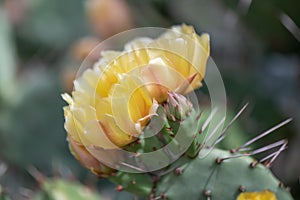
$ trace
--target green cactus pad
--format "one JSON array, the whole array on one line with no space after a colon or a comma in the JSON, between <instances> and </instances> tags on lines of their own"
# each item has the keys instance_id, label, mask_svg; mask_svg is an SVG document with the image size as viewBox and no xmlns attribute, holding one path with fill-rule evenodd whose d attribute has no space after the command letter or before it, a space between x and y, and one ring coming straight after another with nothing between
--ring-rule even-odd
<instances>
[{"instance_id":1,"label":"green cactus pad","mask_svg":"<svg viewBox=\"0 0 300 200\"><path fill-rule=\"evenodd\" d=\"M153 185L153 182L151 177L150 174L143 174L131 173L117 172L115 175L110 177L109 180L112 182L117 184L121 188L118 190L125 190L129 192L131 192L137 195L144 196L148 196L151 194Z\"/></svg>"},{"instance_id":2,"label":"green cactus pad","mask_svg":"<svg viewBox=\"0 0 300 200\"><path fill-rule=\"evenodd\" d=\"M194 136L198 134L200 128L200 124L198 120L199 112L192 110L186 118L182 122L176 121L168 121L164 116L164 112L161 106L158 110L158 114L161 119L166 119L160 132L152 137L139 139L140 141L127 146L125 149L128 151L134 152L145 153L153 151L153 147L160 149L165 146L164 142L168 143L173 140L173 145L171 149L170 147L171 152L178 152L180 147L182 146L186 149L183 153L189 148L189 153L194 155L197 151L196 148L191 148ZM151 194L153 187L153 183L158 174L161 176L168 173L170 169L181 165L192 160L183 155L178 159L174 162L164 168L158 170L158 171L147 173L127 173L119 171L109 177L109 180L113 182L118 185L122 189L133 193L137 195L145 196L149 196ZM155 157L149 157L142 163L146 166L159 162L162 160L168 163L169 155L163 151L159 151L161 152ZM176 143L176 139L174 139L178 131L182 134L177 140L181 141L185 141L185 145L181 142ZM151 131L149 127L144 131Z\"/></svg>"},{"instance_id":3,"label":"green cactus pad","mask_svg":"<svg viewBox=\"0 0 300 200\"><path fill-rule=\"evenodd\" d=\"M261 164L251 167L250 165L255 161L250 157L242 157L227 159L218 163L216 159L234 156L230 152L217 149L213 149L205 158L201 159L197 157L179 168L181 173L170 173L162 177L160 181L156 183L156 196L161 196L165 198L173 200L182 199L197 200L201 199L228 200L234 200L243 191L256 191L269 190L276 194L278 200L288 200L293 199L291 195L273 175L270 169Z\"/></svg>"}]
</instances>

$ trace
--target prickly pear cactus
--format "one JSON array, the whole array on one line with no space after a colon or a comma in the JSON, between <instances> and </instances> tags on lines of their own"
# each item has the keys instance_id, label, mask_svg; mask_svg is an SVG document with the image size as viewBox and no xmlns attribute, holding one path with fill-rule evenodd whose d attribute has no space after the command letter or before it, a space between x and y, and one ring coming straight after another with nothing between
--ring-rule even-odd
<instances>
[{"instance_id":1,"label":"prickly pear cactus","mask_svg":"<svg viewBox=\"0 0 300 200\"><path fill-rule=\"evenodd\" d=\"M168 199L189 199L193 200L200 199L237 199L238 195L246 191L259 191L268 190L275 194L278 199L286 200L293 199L283 184L274 177L270 169L261 164L257 164L253 158L249 157L239 157L225 160L224 158L229 158L233 156L242 155L240 154L233 154L228 151L217 149L213 149L204 159L196 158L176 169L171 173L161 178L155 185L155 195L167 198Z\"/></svg>"},{"instance_id":2,"label":"prickly pear cactus","mask_svg":"<svg viewBox=\"0 0 300 200\"><path fill-rule=\"evenodd\" d=\"M195 200L202 199L214 199L218 200L229 199L236 199L240 200L253 199L273 199L271 198L264 198L265 192L274 197L274 200L286 200L293 199L288 188L273 175L269 168L270 162L261 163L253 158L246 152L239 152L238 149L227 150L223 150L216 148L209 149L202 146L205 138L201 135L206 133L201 131L200 114L196 114L193 109L188 109L189 111L177 118L171 117L166 117L165 128L163 133L165 137L172 135L173 138L179 126L185 132L189 133L194 139L184 155L179 158L178 160L162 170L150 173L130 174L131 173L117 172L112 174L109 179L117 184L117 191L126 190L135 194L149 197L151 199L172 199L170 200L185 199ZM149 146L140 144L148 143L144 141L140 141L134 145L130 145L128 149L138 151L149 150ZM269 145L272 147L284 144L281 148L285 148L286 143L281 142ZM169 107L170 103L166 104L164 111L170 115ZM259 153L269 149L268 146L258 150ZM151 141L149 145L157 144L159 140L156 136L157 141ZM244 198L246 192L250 193L250 198ZM202 157L198 156L199 151L206 156ZM280 153L280 151L273 153L270 157Z\"/></svg>"},{"instance_id":3,"label":"prickly pear cactus","mask_svg":"<svg viewBox=\"0 0 300 200\"><path fill-rule=\"evenodd\" d=\"M71 95L63 93L62 98L70 105L64 107L65 123L70 149L75 158L84 166L100 177L107 178L118 185L115 190L119 191L126 190L147 199L184 199L197 200L201 199L228 200L232 199L243 200L288 200L292 198L288 190L273 175L269 168L281 151L286 150L287 142L282 140L255 150L250 149L251 144L265 136L291 120L287 120L240 146L231 150L218 149L216 145L224 139L230 126L246 107L245 105L226 127L222 127L225 117L216 124L210 121L219 121L219 116L214 116L214 105L209 117L202 116L202 108L193 101L193 90L201 87L205 72L209 54L209 38L208 34L197 35L191 26L182 25L174 27L157 38L138 38L126 44L123 52L106 51L100 60L92 69L88 69L74 82L75 88ZM279 149L256 162L251 156L268 151L275 148Z\"/></svg>"}]
</instances>

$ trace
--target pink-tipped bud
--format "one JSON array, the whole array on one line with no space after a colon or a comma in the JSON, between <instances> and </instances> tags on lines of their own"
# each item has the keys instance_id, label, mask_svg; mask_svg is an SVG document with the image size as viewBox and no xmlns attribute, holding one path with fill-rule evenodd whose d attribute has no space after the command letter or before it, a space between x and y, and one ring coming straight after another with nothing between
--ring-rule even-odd
<instances>
[{"instance_id":1,"label":"pink-tipped bud","mask_svg":"<svg viewBox=\"0 0 300 200\"><path fill-rule=\"evenodd\" d=\"M165 108L168 119L174 121L174 119L180 121L184 120L189 115L193 108L193 106L191 102L184 96L176 93L174 92L169 92L168 95L167 104L166 102Z\"/></svg>"}]
</instances>

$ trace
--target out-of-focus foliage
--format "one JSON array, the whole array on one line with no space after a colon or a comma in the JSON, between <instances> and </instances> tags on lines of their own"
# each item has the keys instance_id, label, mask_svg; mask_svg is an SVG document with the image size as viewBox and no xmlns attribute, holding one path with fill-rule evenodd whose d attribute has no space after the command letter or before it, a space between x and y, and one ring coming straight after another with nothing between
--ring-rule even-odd
<instances>
[{"instance_id":1,"label":"out-of-focus foliage","mask_svg":"<svg viewBox=\"0 0 300 200\"><path fill-rule=\"evenodd\" d=\"M37 53L48 57L50 52L59 57L58 53L63 53L63 50L77 38L84 35L87 31L87 26L85 22L83 8L84 2L79 0L67 0L63 1L55 0L51 1L43 0L35 0L31 1L25 1L26 13L22 22L16 26L16 35L18 51L21 57L29 59Z\"/></svg>"},{"instance_id":2,"label":"out-of-focus foliage","mask_svg":"<svg viewBox=\"0 0 300 200\"><path fill-rule=\"evenodd\" d=\"M74 176L82 182L90 177L70 155L65 138L66 134L63 128L63 115L62 108L64 104L60 97L60 93L71 90L71 85L82 60L94 45L120 30L109 28L116 27L102 24L118 24L120 16L116 13L129 13L123 30L133 27L148 26L167 27L174 24L186 23L195 26L198 32L209 32L212 45L211 54L223 76L228 98L229 119L245 102L249 102L249 108L229 131L229 138L220 144L230 148L256 135L288 117L294 118L293 123L282 128L267 138L265 142L270 143L280 138L290 139L289 147L274 164L273 171L290 186L295 199L300 198L299 190L300 146L300 31L300 2L296 0L217 0L213 1L199 0L151 0L147 1L133 0L114 0L115 6L108 5L107 13L99 13L101 20L92 20L90 11L85 7L85 1L75 0L5 0L0 2L0 184L16 199L24 199L24 190L36 191L36 182L26 171L32 166L36 167L44 174L51 176L58 172L62 177ZM132 199L131 194L114 192L113 186L104 181L99 181L98 191L108 199ZM52 187L50 179L46 191L62 188ZM1 173L1 166L6 166L5 170ZM60 182L64 186L69 187L65 182ZM104 12L100 5L99 12ZM103 33L104 27L108 28Z\"/></svg>"},{"instance_id":3,"label":"out-of-focus foliage","mask_svg":"<svg viewBox=\"0 0 300 200\"><path fill-rule=\"evenodd\" d=\"M57 200L61 199L68 200L100 200L102 199L99 194L98 194L90 189L78 183L56 179L49 179L42 183L41 191L37 193L33 199L36 200Z\"/></svg>"},{"instance_id":4,"label":"out-of-focus foliage","mask_svg":"<svg viewBox=\"0 0 300 200\"><path fill-rule=\"evenodd\" d=\"M11 26L6 16L5 10L4 9L0 7L0 53L1 51L0 58L0 101L1 103L1 99L6 100L10 97L15 90L14 76L16 71L16 61L14 57L15 57L15 49L13 45L12 46L13 39L11 36L12 33ZM0 103L0 107L1 109L1 105Z\"/></svg>"},{"instance_id":5,"label":"out-of-focus foliage","mask_svg":"<svg viewBox=\"0 0 300 200\"><path fill-rule=\"evenodd\" d=\"M9 196L5 193L5 191L1 185L0 186L0 200L10 200Z\"/></svg>"},{"instance_id":6,"label":"out-of-focus foliage","mask_svg":"<svg viewBox=\"0 0 300 200\"><path fill-rule=\"evenodd\" d=\"M261 38L261 42L267 45L272 50L283 52L293 52L297 51L299 53L300 49L299 44L299 35L295 37L291 33L286 26L291 25L287 17L291 18L296 24L300 24L300 16L299 14L300 2L296 0L291 0L287 1L283 0L267 0L263 1L255 0L248 1L248 0L241 1L233 0L225 0L227 5L241 16L241 18L245 23L257 36Z\"/></svg>"}]
</instances>

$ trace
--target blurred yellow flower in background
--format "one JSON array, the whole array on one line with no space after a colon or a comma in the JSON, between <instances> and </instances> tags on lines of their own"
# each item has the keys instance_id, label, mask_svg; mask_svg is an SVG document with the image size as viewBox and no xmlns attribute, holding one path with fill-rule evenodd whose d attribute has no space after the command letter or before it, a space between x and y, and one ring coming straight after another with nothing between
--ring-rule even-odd
<instances>
[{"instance_id":1,"label":"blurred yellow flower in background","mask_svg":"<svg viewBox=\"0 0 300 200\"><path fill-rule=\"evenodd\" d=\"M132 12L129 6L126 1L122 0L87 0L86 3L86 9L87 15L91 25L91 27L95 33L102 37L106 38L118 33L129 29L133 27L133 21Z\"/></svg>"},{"instance_id":2,"label":"blurred yellow flower in background","mask_svg":"<svg viewBox=\"0 0 300 200\"><path fill-rule=\"evenodd\" d=\"M150 119L155 114L158 104L165 102L169 91L175 91L179 93L184 94L200 86L205 73L206 64L209 54L209 37L206 33L199 37L191 26L182 25L174 27L156 39L144 38L138 38L126 44L124 51L120 52L116 51L103 51L101 59L96 63L92 69L87 69L78 79L74 81L74 90L71 96L67 94L62 94L63 98L69 105L64 107L65 123L65 128L68 133L68 138L72 141L70 145L74 154L78 154L75 147L78 146L83 150L88 146L100 147L106 149L114 149L119 147L123 147L136 140ZM79 155L74 157L81 159Z\"/></svg>"}]
</instances>

